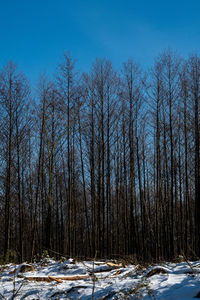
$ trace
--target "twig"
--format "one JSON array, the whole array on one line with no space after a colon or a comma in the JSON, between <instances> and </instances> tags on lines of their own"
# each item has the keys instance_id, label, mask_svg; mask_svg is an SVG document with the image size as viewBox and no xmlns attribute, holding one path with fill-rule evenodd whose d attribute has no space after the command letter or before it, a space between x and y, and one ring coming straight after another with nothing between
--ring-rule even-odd
<instances>
[{"instance_id":1,"label":"twig","mask_svg":"<svg viewBox=\"0 0 200 300\"><path fill-rule=\"evenodd\" d=\"M182 254L186 262L192 271L193 273L197 273L192 266L185 255L183 251L182 250Z\"/></svg>"},{"instance_id":2,"label":"twig","mask_svg":"<svg viewBox=\"0 0 200 300\"><path fill-rule=\"evenodd\" d=\"M96 276L94 270L94 266L97 254L97 252L96 250L95 256L93 260L92 276L93 283L92 292L92 300L94 300L94 296L95 286Z\"/></svg>"},{"instance_id":3,"label":"twig","mask_svg":"<svg viewBox=\"0 0 200 300\"><path fill-rule=\"evenodd\" d=\"M22 287L24 282L23 281L17 290L16 290L11 299L13 300L18 293Z\"/></svg>"},{"instance_id":4,"label":"twig","mask_svg":"<svg viewBox=\"0 0 200 300\"><path fill-rule=\"evenodd\" d=\"M0 292L0 296L3 297L1 298L6 300L6 297L2 294Z\"/></svg>"}]
</instances>

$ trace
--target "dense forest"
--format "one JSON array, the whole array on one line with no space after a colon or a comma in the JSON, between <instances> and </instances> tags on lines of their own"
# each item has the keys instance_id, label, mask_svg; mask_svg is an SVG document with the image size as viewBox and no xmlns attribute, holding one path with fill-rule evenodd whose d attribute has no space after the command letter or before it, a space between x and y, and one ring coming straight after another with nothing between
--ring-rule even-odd
<instances>
[{"instance_id":1,"label":"dense forest","mask_svg":"<svg viewBox=\"0 0 200 300\"><path fill-rule=\"evenodd\" d=\"M3 261L32 259L46 250L51 254L59 253L67 257L104 257L131 256L136 259L148 261L166 259L171 259L183 253L187 256L200 256L200 147L199 136L200 114L200 57L192 55L186 61L171 50L166 50L156 58L153 66L146 71L131 59L122 65L121 71L117 71L108 59L96 59L88 73L81 73L76 68L75 59L68 53L64 55L53 76L41 75L36 88L31 86L23 73L19 72L15 64L11 62L1 68L0 76L0 254Z\"/></svg>"}]
</instances>

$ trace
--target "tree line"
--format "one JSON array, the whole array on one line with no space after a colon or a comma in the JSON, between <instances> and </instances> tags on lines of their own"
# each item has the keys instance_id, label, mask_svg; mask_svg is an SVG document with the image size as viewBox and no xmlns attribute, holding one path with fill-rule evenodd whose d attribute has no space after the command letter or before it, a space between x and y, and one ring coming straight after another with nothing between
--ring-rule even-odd
<instances>
[{"instance_id":1,"label":"tree line","mask_svg":"<svg viewBox=\"0 0 200 300\"><path fill-rule=\"evenodd\" d=\"M200 57L195 54L184 60L171 50L166 50L156 58L152 67L144 71L140 65L130 59L122 65L121 71L116 71L111 62L105 59L96 59L88 73L80 73L76 68L75 59L68 53L64 55L51 79L46 75L40 76L36 92L32 92L29 82L23 73L19 72L16 65L12 62L1 68L0 75L0 241L0 253L3 261L32 259L46 250L73 257L112 257L129 255L142 260L152 260L171 259L182 253L188 256L200 256L200 151L199 146Z\"/></svg>"}]
</instances>

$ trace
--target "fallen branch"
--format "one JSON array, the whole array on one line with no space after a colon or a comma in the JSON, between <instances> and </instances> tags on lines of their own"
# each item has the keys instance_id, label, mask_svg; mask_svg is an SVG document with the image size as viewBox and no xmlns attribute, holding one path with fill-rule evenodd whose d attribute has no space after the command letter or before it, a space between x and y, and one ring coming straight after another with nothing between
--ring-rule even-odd
<instances>
[{"instance_id":1,"label":"fallen branch","mask_svg":"<svg viewBox=\"0 0 200 300\"><path fill-rule=\"evenodd\" d=\"M160 267L157 267L153 269L146 274L146 276L147 278L158 274L168 274L168 273L165 269Z\"/></svg>"},{"instance_id":2,"label":"fallen branch","mask_svg":"<svg viewBox=\"0 0 200 300\"><path fill-rule=\"evenodd\" d=\"M62 280L52 276L48 276L48 278L55 281L59 283L60 283L64 282Z\"/></svg>"},{"instance_id":3,"label":"fallen branch","mask_svg":"<svg viewBox=\"0 0 200 300\"><path fill-rule=\"evenodd\" d=\"M124 266L120 263L121 264L117 264L110 262L105 263L110 267L113 268L120 268Z\"/></svg>"},{"instance_id":4,"label":"fallen branch","mask_svg":"<svg viewBox=\"0 0 200 300\"><path fill-rule=\"evenodd\" d=\"M100 273L109 272L113 270L114 269L110 267L106 269L103 268L101 269L94 270L94 273Z\"/></svg>"},{"instance_id":5,"label":"fallen branch","mask_svg":"<svg viewBox=\"0 0 200 300\"><path fill-rule=\"evenodd\" d=\"M25 280L32 281L44 281L48 282L55 281L61 282L59 281L65 280L72 281L85 279L89 278L89 275L79 275L75 276L70 276L58 277L46 276L40 277L42 276L38 277L34 276L35 277L25 277Z\"/></svg>"},{"instance_id":6,"label":"fallen branch","mask_svg":"<svg viewBox=\"0 0 200 300\"><path fill-rule=\"evenodd\" d=\"M42 281L49 282L54 281L48 277L26 277L23 279L30 281L35 281L39 282Z\"/></svg>"}]
</instances>

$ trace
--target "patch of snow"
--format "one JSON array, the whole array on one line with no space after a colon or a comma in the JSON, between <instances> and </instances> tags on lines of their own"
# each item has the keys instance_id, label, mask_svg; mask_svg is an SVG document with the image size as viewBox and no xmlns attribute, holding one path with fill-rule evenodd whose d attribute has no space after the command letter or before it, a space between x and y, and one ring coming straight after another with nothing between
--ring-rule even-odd
<instances>
[{"instance_id":1,"label":"patch of snow","mask_svg":"<svg viewBox=\"0 0 200 300\"><path fill-rule=\"evenodd\" d=\"M1 271L0 276L0 299L12 299L13 294L16 294L15 300L32 299L81 299L85 300L90 299L94 288L94 298L97 299L107 297L106 299L132 299L183 300L192 300L200 290L199 278L200 262L198 261L189 263L184 262L176 264L172 263L167 263L163 265L156 265L143 270L138 270L137 266L131 265L124 267L112 268L102 261L93 263L92 261L75 262L71 259L63 262L59 262L49 259L45 266L39 263L34 264L36 272L19 273L20 265L15 266L11 264L0 266ZM74 276L79 280L62 280L61 284L56 281L42 281L26 280L26 277L39 277L48 278L48 276L59 278ZM146 276L149 272L158 268L163 269L166 274L156 273L149 277ZM17 271L12 274L8 274L15 270ZM85 279L80 277L85 275Z\"/></svg>"}]
</instances>

